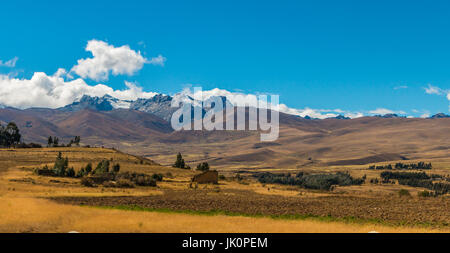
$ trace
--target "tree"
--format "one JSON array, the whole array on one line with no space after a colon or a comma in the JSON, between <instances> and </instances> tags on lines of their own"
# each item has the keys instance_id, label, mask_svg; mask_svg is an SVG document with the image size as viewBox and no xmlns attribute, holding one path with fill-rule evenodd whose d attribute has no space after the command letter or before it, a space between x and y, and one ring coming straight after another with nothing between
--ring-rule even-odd
<instances>
[{"instance_id":1,"label":"tree","mask_svg":"<svg viewBox=\"0 0 450 253\"><path fill-rule=\"evenodd\" d=\"M110 161L105 159L103 160L99 163L98 164L96 168L93 173L94 174L101 174L108 173L109 171Z\"/></svg>"},{"instance_id":2,"label":"tree","mask_svg":"<svg viewBox=\"0 0 450 253\"><path fill-rule=\"evenodd\" d=\"M176 168L180 168L184 169L186 165L184 159L182 157L181 153L179 153L178 152L177 157L175 164L172 166Z\"/></svg>"},{"instance_id":3,"label":"tree","mask_svg":"<svg viewBox=\"0 0 450 253\"><path fill-rule=\"evenodd\" d=\"M92 172L92 164L90 163L88 163L85 168L86 175L87 174L88 174Z\"/></svg>"},{"instance_id":4,"label":"tree","mask_svg":"<svg viewBox=\"0 0 450 253\"><path fill-rule=\"evenodd\" d=\"M10 147L14 145L19 144L21 140L21 135L19 129L15 123L14 122L10 122L6 127L0 126L0 145L3 146Z\"/></svg>"},{"instance_id":5,"label":"tree","mask_svg":"<svg viewBox=\"0 0 450 253\"><path fill-rule=\"evenodd\" d=\"M206 162L204 162L199 164L198 163L197 170L202 171L209 171L210 168L208 163Z\"/></svg>"},{"instance_id":6,"label":"tree","mask_svg":"<svg viewBox=\"0 0 450 253\"><path fill-rule=\"evenodd\" d=\"M66 158L64 159L61 152L59 152L54 164L54 168L53 168L55 175L60 176L66 176L66 171L68 167L68 162L69 164L68 158Z\"/></svg>"},{"instance_id":7,"label":"tree","mask_svg":"<svg viewBox=\"0 0 450 253\"><path fill-rule=\"evenodd\" d=\"M59 141L58 137L54 137L53 140L54 147L58 147Z\"/></svg>"},{"instance_id":8,"label":"tree","mask_svg":"<svg viewBox=\"0 0 450 253\"><path fill-rule=\"evenodd\" d=\"M53 143L53 139L52 136L49 136L48 141L48 147L51 147Z\"/></svg>"},{"instance_id":9,"label":"tree","mask_svg":"<svg viewBox=\"0 0 450 253\"><path fill-rule=\"evenodd\" d=\"M114 167L112 168L114 173L116 173L117 174L120 170L120 164L118 163L112 166Z\"/></svg>"},{"instance_id":10,"label":"tree","mask_svg":"<svg viewBox=\"0 0 450 253\"><path fill-rule=\"evenodd\" d=\"M74 145L75 143L78 147L79 146L81 139L81 137L79 136L75 136L74 141Z\"/></svg>"}]
</instances>

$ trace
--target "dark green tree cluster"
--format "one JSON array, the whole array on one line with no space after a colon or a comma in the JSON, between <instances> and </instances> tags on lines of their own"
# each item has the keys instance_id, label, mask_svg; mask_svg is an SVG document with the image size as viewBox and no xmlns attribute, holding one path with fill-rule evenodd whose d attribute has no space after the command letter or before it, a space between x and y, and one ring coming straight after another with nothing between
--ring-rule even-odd
<instances>
[{"instance_id":1,"label":"dark green tree cluster","mask_svg":"<svg viewBox=\"0 0 450 253\"><path fill-rule=\"evenodd\" d=\"M186 167L186 165L181 153L178 153L177 156L175 163L174 163L173 167L178 168L185 169Z\"/></svg>"},{"instance_id":2,"label":"dark green tree cluster","mask_svg":"<svg viewBox=\"0 0 450 253\"><path fill-rule=\"evenodd\" d=\"M73 168L69 168L69 161L67 157L65 158L62 157L62 153L60 152L59 152L54 164L53 171L55 175L55 176L64 177L75 177L75 172Z\"/></svg>"},{"instance_id":3,"label":"dark green tree cluster","mask_svg":"<svg viewBox=\"0 0 450 253\"><path fill-rule=\"evenodd\" d=\"M92 165L93 164L89 163L84 167L83 167L77 172L77 176L78 178L82 177L87 176L92 172Z\"/></svg>"},{"instance_id":4,"label":"dark green tree cluster","mask_svg":"<svg viewBox=\"0 0 450 253\"><path fill-rule=\"evenodd\" d=\"M430 176L423 172L416 173L408 172L394 172L386 171L381 173L381 177L385 180L395 179L399 181L397 182L402 185L407 185L413 187L419 187L428 189L434 191L434 196L446 194L450 192L450 184L443 182L433 182L433 179L445 179L439 175L434 175L434 174Z\"/></svg>"},{"instance_id":5,"label":"dark green tree cluster","mask_svg":"<svg viewBox=\"0 0 450 253\"><path fill-rule=\"evenodd\" d=\"M396 180L403 179L417 179L421 180L430 179L430 175L429 177L425 172L397 172L385 171L380 174L381 178L386 179L398 179Z\"/></svg>"},{"instance_id":6,"label":"dark green tree cluster","mask_svg":"<svg viewBox=\"0 0 450 253\"><path fill-rule=\"evenodd\" d=\"M79 146L81 139L81 137L79 136L75 136L73 140L72 138L67 146L70 147L73 145Z\"/></svg>"},{"instance_id":7,"label":"dark green tree cluster","mask_svg":"<svg viewBox=\"0 0 450 253\"><path fill-rule=\"evenodd\" d=\"M50 147L66 147L64 146L70 147L73 145L79 146L80 140L81 142L81 138L80 136L76 136L72 139L71 139L67 145L61 144L59 144L59 138L55 136L54 137L50 136L49 135L47 142L47 146Z\"/></svg>"},{"instance_id":8,"label":"dark green tree cluster","mask_svg":"<svg viewBox=\"0 0 450 253\"><path fill-rule=\"evenodd\" d=\"M48 147L58 147L59 143L59 138L55 136L56 137L49 136L48 141Z\"/></svg>"},{"instance_id":9,"label":"dark green tree cluster","mask_svg":"<svg viewBox=\"0 0 450 253\"><path fill-rule=\"evenodd\" d=\"M94 175L104 174L109 172L110 162L109 160L105 159L98 163L94 171L93 172Z\"/></svg>"},{"instance_id":10,"label":"dark green tree cluster","mask_svg":"<svg viewBox=\"0 0 450 253\"><path fill-rule=\"evenodd\" d=\"M301 172L296 175L292 175L288 173L275 174L266 172L268 173L261 173L256 175L259 182L264 183L278 184L289 185L296 185L308 189L331 190L334 185L344 186L353 185L359 185L364 184L365 178L354 178L347 173L340 172L333 174L305 174Z\"/></svg>"},{"instance_id":11,"label":"dark green tree cluster","mask_svg":"<svg viewBox=\"0 0 450 253\"><path fill-rule=\"evenodd\" d=\"M65 158L64 159L61 152L59 152L55 161L52 169L51 169L46 165L41 169L35 169L34 172L39 175L53 176L60 177L76 177L76 175L75 171L73 167L69 167L69 161L67 157Z\"/></svg>"},{"instance_id":12,"label":"dark green tree cluster","mask_svg":"<svg viewBox=\"0 0 450 253\"><path fill-rule=\"evenodd\" d=\"M197 169L198 171L202 171L205 172L210 170L210 167L208 163L206 162L202 162L204 163L201 163L197 165Z\"/></svg>"},{"instance_id":13,"label":"dark green tree cluster","mask_svg":"<svg viewBox=\"0 0 450 253\"><path fill-rule=\"evenodd\" d=\"M416 164L412 163L410 164L396 163L393 167L391 164L378 166L373 165L368 168L370 170L394 170L392 169L399 170L431 170L432 168L432 164L430 163L420 162Z\"/></svg>"},{"instance_id":14,"label":"dark green tree cluster","mask_svg":"<svg viewBox=\"0 0 450 253\"><path fill-rule=\"evenodd\" d=\"M9 122L11 123L8 123L6 127L5 127L0 124L0 146L3 147L8 147L8 148L16 145L20 143L21 139L21 135L19 129L15 123L13 122Z\"/></svg>"}]
</instances>

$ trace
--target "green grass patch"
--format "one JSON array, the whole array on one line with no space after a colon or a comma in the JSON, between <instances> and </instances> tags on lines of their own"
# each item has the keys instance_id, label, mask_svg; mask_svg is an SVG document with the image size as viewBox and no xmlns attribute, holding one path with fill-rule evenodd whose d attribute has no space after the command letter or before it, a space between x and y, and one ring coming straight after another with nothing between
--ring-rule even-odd
<instances>
[{"instance_id":1,"label":"green grass patch","mask_svg":"<svg viewBox=\"0 0 450 253\"><path fill-rule=\"evenodd\" d=\"M408 227L441 228L445 228L449 227L449 223L421 222L417 222L413 223L404 221L397 222L378 219L367 219L350 216L346 217L335 217L330 215L326 216L321 216L310 214L290 214L276 215L254 214L240 213L221 210L195 211L197 210L174 210L166 208L148 208L135 205L102 206L88 206L84 205L84 207L90 207L104 209L109 209L129 211L150 212L156 212L174 214L184 214L202 216L216 216L220 215L229 216L236 216L256 218L269 218L277 220L311 220L323 222L339 222L349 224L361 224L359 225L371 224L387 226L393 227L397 226Z\"/></svg>"}]
</instances>

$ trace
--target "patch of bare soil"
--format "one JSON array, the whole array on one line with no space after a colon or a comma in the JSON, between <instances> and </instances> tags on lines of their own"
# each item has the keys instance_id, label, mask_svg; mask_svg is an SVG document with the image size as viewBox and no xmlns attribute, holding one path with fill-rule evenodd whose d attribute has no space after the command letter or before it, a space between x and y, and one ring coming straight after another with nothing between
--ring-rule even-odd
<instances>
[{"instance_id":1,"label":"patch of bare soil","mask_svg":"<svg viewBox=\"0 0 450 253\"><path fill-rule=\"evenodd\" d=\"M181 211L187 210L200 211L224 211L252 215L302 215L329 216L337 218L346 218L353 217L359 219L380 221L391 224L401 224L405 225L428 224L446 227L450 222L450 199L445 197L437 198L419 198L391 196L387 198L378 198L343 196L328 196L307 198L274 196L270 195L257 194L249 191L233 190L222 191L218 193L213 190L198 189L180 191L166 190L163 195L159 195L140 197L65 197L49 198L55 201L66 204L96 206L136 206L154 209L167 209Z\"/></svg>"}]
</instances>

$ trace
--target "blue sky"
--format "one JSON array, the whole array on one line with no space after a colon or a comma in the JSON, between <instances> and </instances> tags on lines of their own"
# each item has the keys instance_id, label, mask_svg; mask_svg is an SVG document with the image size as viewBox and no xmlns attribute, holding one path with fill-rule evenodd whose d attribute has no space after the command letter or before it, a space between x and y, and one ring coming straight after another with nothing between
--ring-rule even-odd
<instances>
[{"instance_id":1,"label":"blue sky","mask_svg":"<svg viewBox=\"0 0 450 253\"><path fill-rule=\"evenodd\" d=\"M446 97L450 88L450 3L445 1L339 1L96 1L10 1L2 3L0 18L2 29L0 43L0 65L17 57L15 66L0 66L0 72L18 78L31 78L34 72L43 72L51 75L59 68L71 69L81 59L92 57L85 49L87 42L94 39L116 46L128 45L148 59L161 55L167 58L163 66L148 64L132 75L113 75L101 82L115 89L125 89L124 81L135 82L145 90L173 94L190 84L200 85L205 89L217 88L248 93L264 93L279 94L281 102L293 108L338 109L354 112L367 112L380 108L416 116L449 111L449 101ZM430 85L440 88L439 92L428 92L424 89ZM84 78L89 85L96 85L99 81Z\"/></svg>"}]
</instances>

